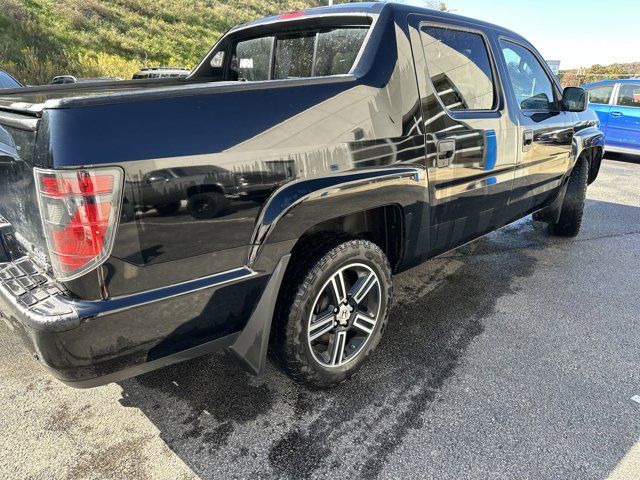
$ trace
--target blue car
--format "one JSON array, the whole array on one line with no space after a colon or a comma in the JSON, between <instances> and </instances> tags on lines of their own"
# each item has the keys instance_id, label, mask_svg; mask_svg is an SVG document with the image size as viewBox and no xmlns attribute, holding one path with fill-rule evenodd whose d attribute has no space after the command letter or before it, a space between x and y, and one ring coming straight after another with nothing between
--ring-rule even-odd
<instances>
[{"instance_id":1,"label":"blue car","mask_svg":"<svg viewBox=\"0 0 640 480\"><path fill-rule=\"evenodd\" d=\"M0 89L8 89L19 88L23 86L14 78L8 73L0 69Z\"/></svg>"},{"instance_id":2,"label":"blue car","mask_svg":"<svg viewBox=\"0 0 640 480\"><path fill-rule=\"evenodd\" d=\"M591 83L583 86L589 93L590 106L597 114L601 123L601 128L605 135L605 151L640 155L640 79L626 79L624 80L607 80Z\"/></svg>"}]
</instances>

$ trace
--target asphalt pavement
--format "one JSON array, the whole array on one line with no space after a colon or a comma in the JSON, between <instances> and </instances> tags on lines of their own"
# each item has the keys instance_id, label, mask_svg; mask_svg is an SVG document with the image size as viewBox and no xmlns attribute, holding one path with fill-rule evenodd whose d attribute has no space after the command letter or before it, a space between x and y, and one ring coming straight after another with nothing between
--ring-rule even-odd
<instances>
[{"instance_id":1,"label":"asphalt pavement","mask_svg":"<svg viewBox=\"0 0 640 480\"><path fill-rule=\"evenodd\" d=\"M330 391L312 392L295 385L271 365L264 378L253 378L239 370L225 353L215 354L94 390L73 390L52 379L30 358L6 326L0 327L0 478L168 478L397 478L640 479L640 403L631 399L640 393L640 160L623 162L618 159L605 161L598 181L589 188L583 228L577 239L548 238L542 225L528 218L395 277L396 296L385 338L366 366L353 379Z\"/></svg>"}]
</instances>

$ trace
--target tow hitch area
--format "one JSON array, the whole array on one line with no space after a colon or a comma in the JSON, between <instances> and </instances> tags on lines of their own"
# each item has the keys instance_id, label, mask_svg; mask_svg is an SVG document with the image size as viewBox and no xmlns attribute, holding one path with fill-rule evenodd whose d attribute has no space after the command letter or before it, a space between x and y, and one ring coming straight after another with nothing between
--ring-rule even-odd
<instances>
[{"instance_id":1,"label":"tow hitch area","mask_svg":"<svg viewBox=\"0 0 640 480\"><path fill-rule=\"evenodd\" d=\"M12 225L1 216L0 217L0 263L6 263L22 257L27 254L17 241L14 233Z\"/></svg>"}]
</instances>

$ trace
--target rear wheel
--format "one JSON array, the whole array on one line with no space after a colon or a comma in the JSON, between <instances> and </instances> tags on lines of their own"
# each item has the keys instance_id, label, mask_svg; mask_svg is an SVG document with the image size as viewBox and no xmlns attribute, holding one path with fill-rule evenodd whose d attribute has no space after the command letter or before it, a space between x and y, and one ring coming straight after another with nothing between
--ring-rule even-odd
<instances>
[{"instance_id":1,"label":"rear wheel","mask_svg":"<svg viewBox=\"0 0 640 480\"><path fill-rule=\"evenodd\" d=\"M342 382L356 372L379 343L387 322L390 301L392 293L391 270L385 255L377 245L363 240L350 240L329 249L320 250L300 266L279 301L272 349L277 362L285 372L297 382L315 388L327 388Z\"/></svg>"},{"instance_id":2,"label":"rear wheel","mask_svg":"<svg viewBox=\"0 0 640 480\"><path fill-rule=\"evenodd\" d=\"M224 194L217 192L206 192L194 195L189 199L187 208L188 208L190 214L196 219L209 219L214 218L222 214L229 206L229 201Z\"/></svg>"},{"instance_id":3,"label":"rear wheel","mask_svg":"<svg viewBox=\"0 0 640 480\"><path fill-rule=\"evenodd\" d=\"M588 182L589 168L588 163L585 158L579 158L570 176L565 197L562 206L560 216L558 222L548 224L548 231L551 235L569 237L576 236L580 230L583 214Z\"/></svg>"}]
</instances>

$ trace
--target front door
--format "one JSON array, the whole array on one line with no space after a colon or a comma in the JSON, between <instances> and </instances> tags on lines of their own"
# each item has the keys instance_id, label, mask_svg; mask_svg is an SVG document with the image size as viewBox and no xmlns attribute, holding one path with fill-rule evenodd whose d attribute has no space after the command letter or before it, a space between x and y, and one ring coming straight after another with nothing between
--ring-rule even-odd
<instances>
[{"instance_id":1,"label":"front door","mask_svg":"<svg viewBox=\"0 0 640 480\"><path fill-rule=\"evenodd\" d=\"M638 153L640 150L640 82L636 83L623 83L619 85L618 94L614 103L611 107L607 124L606 135L606 147L613 147L612 150L617 151L633 153Z\"/></svg>"},{"instance_id":2,"label":"front door","mask_svg":"<svg viewBox=\"0 0 640 480\"><path fill-rule=\"evenodd\" d=\"M515 174L514 186L510 202L514 219L539 208L552 200L558 192L564 175L569 167L573 133L574 133L571 114L560 109L561 96L556 83L552 81L547 68L543 66L543 61L528 47L514 41L500 39L500 45L509 86L507 90L515 109L519 112L519 159Z\"/></svg>"},{"instance_id":3,"label":"front door","mask_svg":"<svg viewBox=\"0 0 640 480\"><path fill-rule=\"evenodd\" d=\"M463 25L434 23L425 18L418 23L420 49L414 51L420 86L427 143L426 155L430 185L432 250L437 253L475 238L504 224L514 175L516 127L509 118L501 93L489 41L482 31Z\"/></svg>"}]
</instances>

